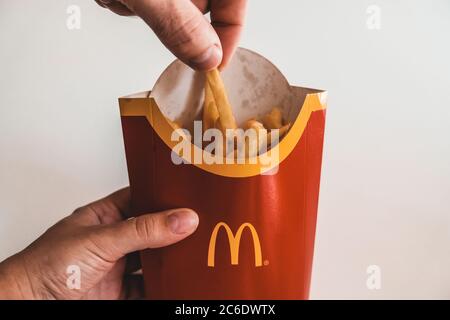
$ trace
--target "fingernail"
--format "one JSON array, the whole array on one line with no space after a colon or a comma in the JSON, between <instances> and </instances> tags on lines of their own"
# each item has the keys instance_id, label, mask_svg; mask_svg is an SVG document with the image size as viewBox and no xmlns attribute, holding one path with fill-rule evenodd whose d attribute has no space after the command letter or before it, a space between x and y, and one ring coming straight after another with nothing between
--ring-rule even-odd
<instances>
[{"instance_id":1,"label":"fingernail","mask_svg":"<svg viewBox=\"0 0 450 320\"><path fill-rule=\"evenodd\" d=\"M183 234L194 231L198 224L198 216L194 211L186 209L180 209L182 210L175 211L168 216L167 220L168 226L171 231L176 234Z\"/></svg>"},{"instance_id":2,"label":"fingernail","mask_svg":"<svg viewBox=\"0 0 450 320\"><path fill-rule=\"evenodd\" d=\"M208 70L213 68L219 65L222 59L222 50L216 45L214 45L208 48L208 49L198 56L190 60L190 64L193 68L201 70Z\"/></svg>"}]
</instances>

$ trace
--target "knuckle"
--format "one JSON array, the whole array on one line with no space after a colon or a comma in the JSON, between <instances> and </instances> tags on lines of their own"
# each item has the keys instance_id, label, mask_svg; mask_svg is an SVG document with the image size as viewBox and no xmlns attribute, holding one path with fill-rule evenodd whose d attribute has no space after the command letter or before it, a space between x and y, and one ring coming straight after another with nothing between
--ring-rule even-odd
<instances>
[{"instance_id":1,"label":"knuckle","mask_svg":"<svg viewBox=\"0 0 450 320\"><path fill-rule=\"evenodd\" d=\"M190 13L180 13L174 15L172 19L157 19L160 21L155 21L153 29L163 42L170 48L183 55L190 53L193 44L196 40L201 38L200 35L204 22L202 18Z\"/></svg>"},{"instance_id":2,"label":"knuckle","mask_svg":"<svg viewBox=\"0 0 450 320\"><path fill-rule=\"evenodd\" d=\"M79 215L83 213L86 209L86 206L81 207L77 208L73 211L72 215Z\"/></svg>"},{"instance_id":3,"label":"knuckle","mask_svg":"<svg viewBox=\"0 0 450 320\"><path fill-rule=\"evenodd\" d=\"M156 217L152 216L154 217L137 217L134 221L137 235L141 238L150 241L158 238L159 229Z\"/></svg>"},{"instance_id":4,"label":"knuckle","mask_svg":"<svg viewBox=\"0 0 450 320\"><path fill-rule=\"evenodd\" d=\"M181 23L179 27L175 31L172 36L172 46L177 49L182 53L187 53L187 50L190 50L189 45L193 43L197 37L202 26L202 20L192 17L191 18Z\"/></svg>"}]
</instances>

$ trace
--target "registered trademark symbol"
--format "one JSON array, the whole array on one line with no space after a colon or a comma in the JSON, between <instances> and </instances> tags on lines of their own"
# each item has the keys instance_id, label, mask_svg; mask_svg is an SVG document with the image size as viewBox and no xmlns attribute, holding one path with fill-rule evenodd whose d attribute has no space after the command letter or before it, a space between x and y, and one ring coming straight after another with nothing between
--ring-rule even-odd
<instances>
[{"instance_id":1,"label":"registered trademark symbol","mask_svg":"<svg viewBox=\"0 0 450 320\"><path fill-rule=\"evenodd\" d=\"M263 266L268 266L269 264L269 260L264 260L263 264L265 265Z\"/></svg>"}]
</instances>

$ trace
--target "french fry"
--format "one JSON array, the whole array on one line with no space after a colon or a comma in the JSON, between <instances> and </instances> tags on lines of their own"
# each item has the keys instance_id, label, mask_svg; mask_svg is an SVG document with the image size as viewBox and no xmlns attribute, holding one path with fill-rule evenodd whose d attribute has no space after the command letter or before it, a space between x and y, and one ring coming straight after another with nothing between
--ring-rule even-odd
<instances>
[{"instance_id":1,"label":"french fry","mask_svg":"<svg viewBox=\"0 0 450 320\"><path fill-rule=\"evenodd\" d=\"M280 139L286 134L287 134L287 133L291 127L291 123L287 123L287 124L280 128L279 131L280 129L279 133Z\"/></svg>"},{"instance_id":2,"label":"french fry","mask_svg":"<svg viewBox=\"0 0 450 320\"><path fill-rule=\"evenodd\" d=\"M275 128L279 130L279 142L289 130L291 126L291 123L289 123L279 128ZM272 147L271 144L272 143L271 138L271 134L270 131L267 135L267 146L268 150Z\"/></svg>"},{"instance_id":3,"label":"french fry","mask_svg":"<svg viewBox=\"0 0 450 320\"><path fill-rule=\"evenodd\" d=\"M244 130L254 130L256 135L254 136L250 135L247 140L246 138L244 144L245 142L244 148L245 146L245 154L247 158L252 157L257 155L262 146L263 139L261 138L261 134L262 134L267 131L263 124L260 122L254 119L250 119L245 122L244 126ZM251 148L251 137L257 138L256 139L256 148Z\"/></svg>"},{"instance_id":4,"label":"french fry","mask_svg":"<svg viewBox=\"0 0 450 320\"><path fill-rule=\"evenodd\" d=\"M232 143L234 146L234 140L231 138L226 136L226 129L228 128L223 128L220 121L220 117L216 119L216 120L214 123L214 128L215 128L221 131L222 133L223 138L222 143L223 152L227 153L232 152L229 150L232 150L231 145Z\"/></svg>"},{"instance_id":5,"label":"french fry","mask_svg":"<svg viewBox=\"0 0 450 320\"><path fill-rule=\"evenodd\" d=\"M257 144L257 149L250 149L250 141L247 139L245 142L246 157L251 157L263 154L265 152L269 150L276 145L272 145L272 136L270 130L268 133L266 128L259 122L255 120L252 119L246 122L246 124L249 128L256 130ZM279 129L279 134L278 143L284 137L292 125L290 123L285 125L280 128L272 129L273 130ZM265 130L266 134L266 138L260 135L265 133L259 130ZM265 150L263 148L265 143Z\"/></svg>"},{"instance_id":6,"label":"french fry","mask_svg":"<svg viewBox=\"0 0 450 320\"><path fill-rule=\"evenodd\" d=\"M219 117L219 113L218 112L216 103L211 88L208 81L206 79L205 84L205 95L203 111L203 132L211 128L214 128Z\"/></svg>"},{"instance_id":7,"label":"french fry","mask_svg":"<svg viewBox=\"0 0 450 320\"><path fill-rule=\"evenodd\" d=\"M246 121L244 125L244 130L253 129L257 130L261 129L265 129L264 125L260 122L254 119L250 119Z\"/></svg>"},{"instance_id":8,"label":"french fry","mask_svg":"<svg viewBox=\"0 0 450 320\"><path fill-rule=\"evenodd\" d=\"M257 147L258 145L257 154L261 154L263 150L261 150L265 141L264 141L260 135L260 129L266 129L264 125L260 122L254 119L249 119L244 125L244 130L251 129L256 130L257 136ZM279 131L279 142L284 137L291 127L290 123L286 124L286 125L274 128L271 130L278 129ZM249 140L246 140L245 143L246 152L246 156L249 157L256 156L255 150L250 150ZM271 131L267 132L266 145L267 151L271 149L272 145L271 146L272 140Z\"/></svg>"},{"instance_id":9,"label":"french fry","mask_svg":"<svg viewBox=\"0 0 450 320\"><path fill-rule=\"evenodd\" d=\"M276 129L280 130L279 131L279 140L280 142L283 137L289 130L291 126L291 124L289 123L283 126L283 121L282 114L281 110L277 107L275 107L269 113L264 116L263 121L265 127L271 130ZM267 143L268 151L272 146L271 135L270 131L267 136Z\"/></svg>"},{"instance_id":10,"label":"french fry","mask_svg":"<svg viewBox=\"0 0 450 320\"><path fill-rule=\"evenodd\" d=\"M282 114L280 109L276 107L263 117L263 122L264 126L268 129L279 129L283 126L282 119Z\"/></svg>"},{"instance_id":11,"label":"french fry","mask_svg":"<svg viewBox=\"0 0 450 320\"><path fill-rule=\"evenodd\" d=\"M218 69L214 69L206 73L207 81L210 86L216 105L219 116L218 120L219 124L218 128L219 128L225 136L227 129L236 129L237 127L236 121L232 112L231 106L227 97L224 85L219 73Z\"/></svg>"}]
</instances>

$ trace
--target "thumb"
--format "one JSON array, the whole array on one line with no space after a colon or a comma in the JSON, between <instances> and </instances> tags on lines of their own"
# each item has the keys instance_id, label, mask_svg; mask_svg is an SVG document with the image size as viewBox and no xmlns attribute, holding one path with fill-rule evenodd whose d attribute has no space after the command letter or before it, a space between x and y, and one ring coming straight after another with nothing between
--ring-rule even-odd
<instances>
[{"instance_id":1,"label":"thumb","mask_svg":"<svg viewBox=\"0 0 450 320\"><path fill-rule=\"evenodd\" d=\"M195 212L189 209L175 209L158 213L148 214L114 224L102 226L92 234L98 247L104 250L103 254L113 261L117 260L129 253L140 250L163 247L177 242L187 237L195 231L199 223L198 216Z\"/></svg>"},{"instance_id":2,"label":"thumb","mask_svg":"<svg viewBox=\"0 0 450 320\"><path fill-rule=\"evenodd\" d=\"M208 70L216 67L222 62L222 49L219 37L211 25L195 5L189 0L123 0L124 4L137 15L141 17L152 29L166 47L176 56L182 61L195 69L202 70Z\"/></svg>"}]
</instances>

